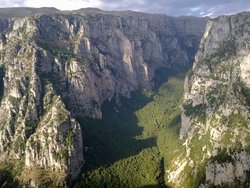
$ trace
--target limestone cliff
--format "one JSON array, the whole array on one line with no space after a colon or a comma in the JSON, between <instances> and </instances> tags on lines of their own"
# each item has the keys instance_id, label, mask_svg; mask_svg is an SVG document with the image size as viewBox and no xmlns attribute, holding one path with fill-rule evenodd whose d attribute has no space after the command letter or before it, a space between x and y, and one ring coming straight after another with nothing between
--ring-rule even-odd
<instances>
[{"instance_id":1,"label":"limestone cliff","mask_svg":"<svg viewBox=\"0 0 250 188\"><path fill-rule=\"evenodd\" d=\"M192 70L187 74L185 84L184 102L182 108L182 127L180 133L180 137L185 140L186 153L185 160L185 166L192 169L192 173L197 176L206 170L206 180L204 186L222 185L231 186L243 186L248 184L250 179L245 177L249 174L250 122L250 58L249 48L250 40L250 13L242 13L231 16L222 16L208 22L206 30L201 42L199 49L195 57L195 61Z\"/></svg>"},{"instance_id":2,"label":"limestone cliff","mask_svg":"<svg viewBox=\"0 0 250 188\"><path fill-rule=\"evenodd\" d=\"M184 17L176 18L163 15L153 15L128 11L124 12L106 12L94 9L83 9L71 12L67 11L63 12L53 9L0 9L0 94L1 98L0 115L0 158L23 159L27 170L37 167L52 171L62 171L68 174L71 179L75 178L79 173L83 164L83 143L81 128L75 119L76 116L85 116L96 118L102 118L101 105L105 101L114 99L118 104L120 97L129 98L132 92L141 87L146 89L154 87L154 78L158 69L176 69L191 66L196 51L204 31L207 18L200 18Z\"/></svg>"}]
</instances>

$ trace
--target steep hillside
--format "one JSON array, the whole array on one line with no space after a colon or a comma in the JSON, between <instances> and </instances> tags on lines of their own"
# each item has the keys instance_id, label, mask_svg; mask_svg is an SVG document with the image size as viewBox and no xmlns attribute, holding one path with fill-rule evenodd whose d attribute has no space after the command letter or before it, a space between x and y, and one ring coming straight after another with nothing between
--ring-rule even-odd
<instances>
[{"instance_id":1,"label":"steep hillside","mask_svg":"<svg viewBox=\"0 0 250 188\"><path fill-rule=\"evenodd\" d=\"M142 92L138 91L133 94L131 99L122 99L122 105L117 107L114 103L106 103L103 107L103 120L80 119L80 122L84 124L83 128L86 133L86 141L87 151L85 155L87 161L80 179L75 183L73 187L149 187L166 187L166 185L170 185L167 181L167 171L169 167L176 159L177 154L184 154L184 149L182 141L178 138L180 126L180 114L181 112L179 107L182 102L183 89L184 79L183 75L169 77L168 81L165 81L158 90L153 92Z\"/></svg>"},{"instance_id":2,"label":"steep hillside","mask_svg":"<svg viewBox=\"0 0 250 188\"><path fill-rule=\"evenodd\" d=\"M185 81L184 102L182 106L182 125L180 133L180 138L184 139L186 148L186 155L181 164L192 173L198 176L202 171L205 176L203 187L217 186L244 187L249 187L250 151L250 64L250 14L246 12L231 16L222 16L208 22L206 30L201 42L200 47L196 56L192 71L188 73Z\"/></svg>"},{"instance_id":3,"label":"steep hillside","mask_svg":"<svg viewBox=\"0 0 250 188\"><path fill-rule=\"evenodd\" d=\"M77 177L84 163L84 137L87 133L82 132L80 124L76 121L76 117L88 117L96 119L102 118L101 106L106 101L114 100L116 104L120 104L121 97L130 98L132 93L139 88L146 89L157 88L167 71L174 71L190 67L204 31L207 18L201 18L183 17L177 18L160 15L153 15L128 11L124 12L106 12L94 9L85 9L69 12L62 12L52 9L13 9L14 14L10 8L8 16L2 16L0 20L0 72L1 80L0 85L1 89L0 126L0 158L4 161L18 159L22 173L17 176L23 181L36 186L42 178L46 181L53 176L53 172L61 172L60 176L64 182L58 180L58 184L68 182ZM0 10L1 15L7 10ZM33 177L29 174L38 174ZM51 177L46 176L51 173Z\"/></svg>"}]
</instances>

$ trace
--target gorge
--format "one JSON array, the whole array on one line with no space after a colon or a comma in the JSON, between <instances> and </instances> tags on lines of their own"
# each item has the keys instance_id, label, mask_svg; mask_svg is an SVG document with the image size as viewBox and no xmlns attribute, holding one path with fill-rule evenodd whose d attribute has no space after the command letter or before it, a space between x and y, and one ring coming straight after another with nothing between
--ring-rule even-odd
<instances>
[{"instance_id":1,"label":"gorge","mask_svg":"<svg viewBox=\"0 0 250 188\"><path fill-rule=\"evenodd\" d=\"M0 158L3 162L0 166L0 184L25 185L36 187L58 186L87 187L148 187L152 186L189 187L204 187L219 186L246 187L249 183L250 156L249 152L250 138L249 130L250 86L249 33L250 27L250 14L246 12L230 16L221 16L215 19L191 17L173 17L164 15L140 13L131 11L115 12L89 8L72 11L62 11L52 8L14 8L0 10L0 85L1 89L0 126ZM9 179L9 173L16 177Z\"/></svg>"}]
</instances>

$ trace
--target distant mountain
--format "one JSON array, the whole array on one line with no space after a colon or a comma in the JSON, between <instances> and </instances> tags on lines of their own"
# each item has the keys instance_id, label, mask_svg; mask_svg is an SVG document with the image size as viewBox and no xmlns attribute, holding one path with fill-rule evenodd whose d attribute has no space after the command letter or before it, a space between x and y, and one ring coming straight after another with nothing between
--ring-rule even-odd
<instances>
[{"instance_id":1,"label":"distant mountain","mask_svg":"<svg viewBox=\"0 0 250 188\"><path fill-rule=\"evenodd\" d=\"M36 14L53 14L61 12L61 11L55 8L46 8L48 7L38 8L18 7L16 8L0 8L0 18L4 18L21 17L28 16Z\"/></svg>"}]
</instances>

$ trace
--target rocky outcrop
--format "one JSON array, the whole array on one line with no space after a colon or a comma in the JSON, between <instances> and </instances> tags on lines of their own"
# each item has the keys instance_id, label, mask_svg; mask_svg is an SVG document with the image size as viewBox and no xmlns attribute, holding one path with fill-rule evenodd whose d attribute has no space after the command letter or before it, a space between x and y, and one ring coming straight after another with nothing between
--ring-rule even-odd
<instances>
[{"instance_id":1,"label":"rocky outcrop","mask_svg":"<svg viewBox=\"0 0 250 188\"><path fill-rule=\"evenodd\" d=\"M28 9L17 9L14 15L6 15L4 10L0 10L1 19L0 24L0 59L1 72L0 76L3 81L0 84L1 89L0 126L0 157L3 159L7 157L14 158L25 158L25 169L32 170L34 166L49 171L62 171L67 173L71 179L75 178L79 173L83 164L83 144L80 124L75 120L76 116L85 116L96 118L102 118L101 105L105 101L114 99L118 104L121 97L130 98L131 94L139 87L147 89L154 87L154 79L158 69L175 69L191 66L196 51L205 28L206 18L181 17L177 18L160 15L153 15L131 12L106 12L94 9L90 9L68 12L52 11L53 9L40 10Z\"/></svg>"},{"instance_id":2,"label":"rocky outcrop","mask_svg":"<svg viewBox=\"0 0 250 188\"><path fill-rule=\"evenodd\" d=\"M82 134L80 126L70 115L60 97L56 96L53 96L53 90L51 85L46 85L45 92L44 101L45 113L40 118L37 124L36 130L34 134L30 136L26 143L25 152L25 165L27 169L31 168L35 166L43 167L54 171L62 171L68 174L72 178L76 178L80 171L83 163L83 145Z\"/></svg>"},{"instance_id":3,"label":"rocky outcrop","mask_svg":"<svg viewBox=\"0 0 250 188\"><path fill-rule=\"evenodd\" d=\"M199 49L195 57L195 61L192 70L187 75L185 85L184 101L182 107L182 125L180 133L180 137L185 140L186 152L186 157L196 168L193 172L197 171L197 167L206 164L210 159L217 158L217 162L210 164L206 167L207 183L215 186L228 183L234 184L239 177L243 181L249 168L244 166L244 171L241 164L249 164L249 146L250 136L249 138L250 124L249 118L250 116L250 91L249 78L250 74L249 69L250 19L250 13L242 13L231 16L222 16L208 22L206 30L201 42ZM224 156L234 156L234 162L224 161ZM198 154L197 147L200 147L202 153Z\"/></svg>"},{"instance_id":4,"label":"rocky outcrop","mask_svg":"<svg viewBox=\"0 0 250 188\"><path fill-rule=\"evenodd\" d=\"M0 124L1 130L0 135L1 147L0 145L1 158L6 158L7 156L11 158L25 158L25 166L29 168L36 166L51 170L64 171L69 174L72 178L76 177L80 171L83 163L83 144L80 126L74 119L67 110L59 95L55 93L52 84L48 85L50 82L46 77L42 76L42 70L38 69L39 63L43 60L38 58L39 49L32 39L36 34L36 28L35 21L27 17L8 20L9 27L3 30L4 40L2 43L3 48L1 52L1 64L3 72L3 90L0 113L2 118Z\"/></svg>"},{"instance_id":5,"label":"rocky outcrop","mask_svg":"<svg viewBox=\"0 0 250 188\"><path fill-rule=\"evenodd\" d=\"M114 98L118 101L121 96L129 98L132 92L140 86L144 88L149 88L153 86L154 82L155 72L160 68L169 68L186 67L190 66L193 59L194 53L198 46L200 37L203 31L204 21L199 19L194 20L201 23L198 27L188 28L184 23L188 22L191 24L195 21L190 18L179 18L184 21L182 24L176 21L176 18L170 18L162 15L154 16L145 14L124 12L122 14L99 11L89 14L83 12L80 16L64 16L60 15L54 17L43 15L36 21L40 28L37 37L38 45L47 51L55 54L51 54L57 57L59 76L68 88L64 87L68 95L63 95L63 99L71 101L70 109L72 113L79 115L85 115L96 118L101 118L101 104L106 100L110 100ZM48 23L52 23L45 30L42 26ZM56 31L60 30L60 36ZM62 63L62 59L67 60ZM55 25L57 29L55 32Z\"/></svg>"},{"instance_id":6,"label":"rocky outcrop","mask_svg":"<svg viewBox=\"0 0 250 188\"><path fill-rule=\"evenodd\" d=\"M208 182L204 185L201 185L201 187L209 187L209 185L221 186L222 185L232 185L236 187L239 186L243 186L247 179L247 173L249 173L250 167L250 161L249 157L250 157L249 153L245 152L241 152L241 153L230 156L230 161L222 163L218 163L216 162L208 164L206 168L206 182Z\"/></svg>"}]
</instances>

